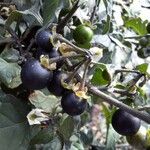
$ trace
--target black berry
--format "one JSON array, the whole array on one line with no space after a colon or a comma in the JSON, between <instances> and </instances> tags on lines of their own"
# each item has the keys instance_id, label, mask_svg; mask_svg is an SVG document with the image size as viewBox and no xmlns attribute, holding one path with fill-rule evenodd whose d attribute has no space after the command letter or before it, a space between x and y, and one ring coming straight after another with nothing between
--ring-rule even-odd
<instances>
[{"instance_id":1,"label":"black berry","mask_svg":"<svg viewBox=\"0 0 150 150\"><path fill-rule=\"evenodd\" d=\"M53 94L56 96L62 96L65 90L65 89L62 85L61 83L62 75L61 71L56 71L53 73L53 77L51 81L48 85L48 90Z\"/></svg>"},{"instance_id":2,"label":"black berry","mask_svg":"<svg viewBox=\"0 0 150 150\"><path fill-rule=\"evenodd\" d=\"M51 50L51 49L53 46L51 42L50 43L50 39L52 35L50 31L46 30L44 30L37 32L37 33L35 37L36 44L40 47L48 51Z\"/></svg>"},{"instance_id":3,"label":"black berry","mask_svg":"<svg viewBox=\"0 0 150 150\"><path fill-rule=\"evenodd\" d=\"M27 60L27 61L23 66L21 72L21 79L24 86L25 87L28 89L36 90L41 89L46 87L48 83L52 79L53 73L42 66L39 61L34 59L29 59L31 60Z\"/></svg>"},{"instance_id":4,"label":"black berry","mask_svg":"<svg viewBox=\"0 0 150 150\"><path fill-rule=\"evenodd\" d=\"M137 118L125 111L120 109L119 109L113 114L112 119L112 125L115 131L122 135L129 136L127 135L132 135L136 134L140 127L141 123L141 121Z\"/></svg>"},{"instance_id":5,"label":"black berry","mask_svg":"<svg viewBox=\"0 0 150 150\"><path fill-rule=\"evenodd\" d=\"M69 115L74 116L79 115L83 113L86 107L87 103L85 99L81 99L77 96L76 96L74 92L67 92L66 95L65 93L63 97L62 95L61 104L61 105L64 111L65 112Z\"/></svg>"}]
</instances>

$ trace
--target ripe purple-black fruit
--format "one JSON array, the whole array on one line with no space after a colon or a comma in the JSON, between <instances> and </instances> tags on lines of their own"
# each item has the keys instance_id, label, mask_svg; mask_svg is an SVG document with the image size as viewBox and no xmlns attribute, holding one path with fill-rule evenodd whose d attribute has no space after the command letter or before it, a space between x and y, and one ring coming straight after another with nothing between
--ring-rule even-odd
<instances>
[{"instance_id":1,"label":"ripe purple-black fruit","mask_svg":"<svg viewBox=\"0 0 150 150\"><path fill-rule=\"evenodd\" d=\"M51 50L51 49L53 46L51 42L50 43L50 39L52 35L50 31L46 30L42 30L38 32L37 33L35 36L35 40L37 45L42 48L48 51Z\"/></svg>"},{"instance_id":2,"label":"ripe purple-black fruit","mask_svg":"<svg viewBox=\"0 0 150 150\"><path fill-rule=\"evenodd\" d=\"M127 136L136 134L140 127L141 123L140 119L137 118L125 111L120 109L119 109L113 114L112 119L112 125L115 131L122 135L123 135Z\"/></svg>"},{"instance_id":3,"label":"ripe purple-black fruit","mask_svg":"<svg viewBox=\"0 0 150 150\"><path fill-rule=\"evenodd\" d=\"M62 75L61 71L56 71L53 73L53 77L51 81L48 85L48 90L53 94L56 96L62 96L65 90L65 89L62 85L61 83Z\"/></svg>"},{"instance_id":4,"label":"ripe purple-black fruit","mask_svg":"<svg viewBox=\"0 0 150 150\"><path fill-rule=\"evenodd\" d=\"M36 53L36 58L39 59L40 59L40 56L43 55L48 55L50 59L51 58L54 58L60 56L61 56L60 52L54 48L50 48L52 49L49 51L44 50L46 49L39 48ZM58 61L57 64L57 69L61 67L63 65L63 61L61 60L62 61Z\"/></svg>"},{"instance_id":5,"label":"ripe purple-black fruit","mask_svg":"<svg viewBox=\"0 0 150 150\"><path fill-rule=\"evenodd\" d=\"M150 33L150 22L149 22L146 27L148 33Z\"/></svg>"},{"instance_id":6,"label":"ripe purple-black fruit","mask_svg":"<svg viewBox=\"0 0 150 150\"><path fill-rule=\"evenodd\" d=\"M50 82L52 78L53 74L53 73L42 66L39 61L34 59L29 59L31 60L27 60L25 64L23 66L21 72L21 79L24 86L25 87L28 89L36 90L44 88L47 86L48 82Z\"/></svg>"},{"instance_id":7,"label":"ripe purple-black fruit","mask_svg":"<svg viewBox=\"0 0 150 150\"><path fill-rule=\"evenodd\" d=\"M87 103L88 102L84 99L81 99L77 96L76 96L74 92L70 91L68 92L66 92L62 97L61 101L61 105L64 111L65 112L69 115L74 116L79 115L83 113L86 107Z\"/></svg>"}]
</instances>

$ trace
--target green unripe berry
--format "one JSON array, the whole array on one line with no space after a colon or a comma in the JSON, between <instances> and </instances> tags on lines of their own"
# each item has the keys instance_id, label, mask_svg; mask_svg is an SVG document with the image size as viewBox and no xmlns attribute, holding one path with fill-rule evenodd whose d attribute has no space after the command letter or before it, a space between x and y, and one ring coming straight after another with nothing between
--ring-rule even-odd
<instances>
[{"instance_id":1,"label":"green unripe berry","mask_svg":"<svg viewBox=\"0 0 150 150\"><path fill-rule=\"evenodd\" d=\"M80 44L83 44L88 43L92 40L93 36L93 32L91 28L87 26L83 25L78 25L80 26L77 26L75 30L73 32L73 37L76 42Z\"/></svg>"}]
</instances>

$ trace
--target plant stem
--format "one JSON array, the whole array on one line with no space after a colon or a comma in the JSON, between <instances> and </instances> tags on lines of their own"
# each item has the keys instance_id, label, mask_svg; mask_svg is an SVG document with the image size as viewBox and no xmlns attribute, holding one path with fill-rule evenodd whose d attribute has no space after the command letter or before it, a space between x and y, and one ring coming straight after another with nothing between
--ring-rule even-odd
<instances>
[{"instance_id":1,"label":"plant stem","mask_svg":"<svg viewBox=\"0 0 150 150\"><path fill-rule=\"evenodd\" d=\"M115 93L117 93L123 96L123 95L126 96L134 96L135 94L136 93L131 93L125 90L115 89L112 91Z\"/></svg>"},{"instance_id":2,"label":"plant stem","mask_svg":"<svg viewBox=\"0 0 150 150\"><path fill-rule=\"evenodd\" d=\"M54 38L54 41L56 39L60 41L61 42L63 42L69 45L75 49L75 52L83 53L89 55L89 52L84 49L83 49L79 47L78 47L72 43L71 42L60 35L58 34L56 34Z\"/></svg>"},{"instance_id":3,"label":"plant stem","mask_svg":"<svg viewBox=\"0 0 150 150\"><path fill-rule=\"evenodd\" d=\"M132 73L140 74L142 73L136 70L123 69L117 69L114 74L123 73L121 72Z\"/></svg>"},{"instance_id":4,"label":"plant stem","mask_svg":"<svg viewBox=\"0 0 150 150\"><path fill-rule=\"evenodd\" d=\"M131 90L134 85L135 87L135 85L143 75L144 74L140 74L134 78L130 84L129 88L128 86L128 91L130 91Z\"/></svg>"},{"instance_id":5,"label":"plant stem","mask_svg":"<svg viewBox=\"0 0 150 150\"><path fill-rule=\"evenodd\" d=\"M22 46L18 37L14 31L13 31L11 27L6 26L6 30L11 34L17 44L19 48L20 55L23 56L24 54L24 49L23 51Z\"/></svg>"},{"instance_id":6,"label":"plant stem","mask_svg":"<svg viewBox=\"0 0 150 150\"><path fill-rule=\"evenodd\" d=\"M74 6L73 6L71 10L59 24L58 23L57 29L57 33L60 33L66 25L70 19L76 11L77 10L79 6L78 7L79 1L80 0L77 0L77 1Z\"/></svg>"},{"instance_id":7,"label":"plant stem","mask_svg":"<svg viewBox=\"0 0 150 150\"><path fill-rule=\"evenodd\" d=\"M27 48L26 51L27 52L29 52L35 42L35 40L33 39L31 39L30 43Z\"/></svg>"},{"instance_id":8,"label":"plant stem","mask_svg":"<svg viewBox=\"0 0 150 150\"><path fill-rule=\"evenodd\" d=\"M77 73L77 72L84 63L85 63L86 59L87 58L84 59L80 62L76 68L71 74L65 81L67 83L68 83L74 78Z\"/></svg>"},{"instance_id":9,"label":"plant stem","mask_svg":"<svg viewBox=\"0 0 150 150\"><path fill-rule=\"evenodd\" d=\"M150 34L145 34L147 35L136 36L128 37L124 37L124 39L138 39L144 37L150 37Z\"/></svg>"},{"instance_id":10,"label":"plant stem","mask_svg":"<svg viewBox=\"0 0 150 150\"><path fill-rule=\"evenodd\" d=\"M82 90L80 91L84 90L85 85L86 81L86 78L88 70L89 65L91 61L91 59L88 59L86 65L85 63L85 68L82 80L81 79L81 83L79 89L80 90Z\"/></svg>"},{"instance_id":11,"label":"plant stem","mask_svg":"<svg viewBox=\"0 0 150 150\"><path fill-rule=\"evenodd\" d=\"M97 5L97 0L95 0L95 7L94 5L93 10L91 14L90 21L93 25L93 21L95 16Z\"/></svg>"},{"instance_id":12,"label":"plant stem","mask_svg":"<svg viewBox=\"0 0 150 150\"><path fill-rule=\"evenodd\" d=\"M125 104L110 96L109 95L102 92L93 86L91 86L90 88L89 86L89 91L93 94L98 96L106 102L110 104L115 105L115 106L120 108L126 111L136 117L148 123L150 123L150 115L146 113L142 112L139 112L139 111L132 108Z\"/></svg>"},{"instance_id":13,"label":"plant stem","mask_svg":"<svg viewBox=\"0 0 150 150\"><path fill-rule=\"evenodd\" d=\"M77 55L64 56L59 56L54 58L50 58L49 60L50 64L56 62L63 60L67 58L75 58L84 57L84 55L80 54L75 54Z\"/></svg>"}]
</instances>

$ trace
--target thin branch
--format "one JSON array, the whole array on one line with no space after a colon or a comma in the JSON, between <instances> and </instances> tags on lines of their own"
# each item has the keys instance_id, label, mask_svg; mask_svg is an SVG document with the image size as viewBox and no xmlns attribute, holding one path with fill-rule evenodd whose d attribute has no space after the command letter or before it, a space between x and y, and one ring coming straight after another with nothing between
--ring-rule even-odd
<instances>
[{"instance_id":1,"label":"thin branch","mask_svg":"<svg viewBox=\"0 0 150 150\"><path fill-rule=\"evenodd\" d=\"M134 78L131 82L128 88L128 92L129 91L133 88L132 87L136 85L136 84L140 79L143 75L144 74L140 74Z\"/></svg>"},{"instance_id":2,"label":"thin branch","mask_svg":"<svg viewBox=\"0 0 150 150\"><path fill-rule=\"evenodd\" d=\"M86 58L82 60L71 74L65 81L67 83L68 83L74 78L77 73L77 72L84 63L85 63L86 59Z\"/></svg>"},{"instance_id":3,"label":"thin branch","mask_svg":"<svg viewBox=\"0 0 150 150\"><path fill-rule=\"evenodd\" d=\"M115 75L119 73L125 72L128 73L133 73L140 74L142 73L136 70L123 69L119 69L115 70L115 74L114 72Z\"/></svg>"},{"instance_id":4,"label":"thin branch","mask_svg":"<svg viewBox=\"0 0 150 150\"><path fill-rule=\"evenodd\" d=\"M56 39L60 41L61 42L63 42L69 45L75 49L75 52L83 53L89 55L91 55L88 51L79 47L78 47L72 43L71 42L60 35L58 34L56 34L54 38L54 41Z\"/></svg>"},{"instance_id":5,"label":"thin branch","mask_svg":"<svg viewBox=\"0 0 150 150\"><path fill-rule=\"evenodd\" d=\"M98 0L95 0L95 6L94 5L93 10L91 14L90 21L92 24L95 16L95 15L97 7L97 3L96 2Z\"/></svg>"},{"instance_id":6,"label":"thin branch","mask_svg":"<svg viewBox=\"0 0 150 150\"><path fill-rule=\"evenodd\" d=\"M49 59L50 64L56 62L69 58L75 58L84 57L84 55L80 54L76 54L76 55L62 56L60 56L52 58Z\"/></svg>"},{"instance_id":7,"label":"thin branch","mask_svg":"<svg viewBox=\"0 0 150 150\"><path fill-rule=\"evenodd\" d=\"M85 86L87 73L88 72L88 68L91 61L91 59L88 59L86 65L85 63L85 68L82 80L81 79L81 83L79 89L79 90L83 90Z\"/></svg>"},{"instance_id":8,"label":"thin branch","mask_svg":"<svg viewBox=\"0 0 150 150\"><path fill-rule=\"evenodd\" d=\"M144 37L150 37L150 34L145 34L147 35L136 36L128 37L124 37L124 39L138 39Z\"/></svg>"},{"instance_id":9,"label":"thin branch","mask_svg":"<svg viewBox=\"0 0 150 150\"><path fill-rule=\"evenodd\" d=\"M20 55L22 56L24 54L24 50L23 49L20 41L17 35L12 29L11 27L6 26L6 30L11 34L17 44L19 48Z\"/></svg>"},{"instance_id":10,"label":"thin branch","mask_svg":"<svg viewBox=\"0 0 150 150\"><path fill-rule=\"evenodd\" d=\"M77 1L74 6L73 6L71 10L59 24L58 23L57 29L57 33L60 33L68 22L73 15L75 13L79 6L78 7L79 1L80 0L77 0Z\"/></svg>"},{"instance_id":11,"label":"thin branch","mask_svg":"<svg viewBox=\"0 0 150 150\"><path fill-rule=\"evenodd\" d=\"M29 52L35 42L35 40L33 39L31 39L30 43L27 48L26 51L27 52Z\"/></svg>"},{"instance_id":12,"label":"thin branch","mask_svg":"<svg viewBox=\"0 0 150 150\"><path fill-rule=\"evenodd\" d=\"M93 86L91 86L90 88L89 86L89 91L93 94L98 96L106 102L110 104L115 105L115 106L120 108L126 111L136 117L148 123L150 123L150 115L147 113L141 112L132 108L125 104L110 96L102 92Z\"/></svg>"},{"instance_id":13,"label":"thin branch","mask_svg":"<svg viewBox=\"0 0 150 150\"><path fill-rule=\"evenodd\" d=\"M130 93L130 92L126 90L114 89L113 92L116 93L117 93L123 96L135 96L135 93Z\"/></svg>"}]
</instances>

